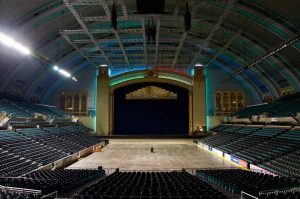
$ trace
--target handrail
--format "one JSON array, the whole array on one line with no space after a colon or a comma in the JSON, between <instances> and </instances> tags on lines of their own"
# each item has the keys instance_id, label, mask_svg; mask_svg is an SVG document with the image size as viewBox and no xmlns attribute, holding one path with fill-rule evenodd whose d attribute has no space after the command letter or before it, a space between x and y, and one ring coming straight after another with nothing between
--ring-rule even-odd
<instances>
[{"instance_id":1,"label":"handrail","mask_svg":"<svg viewBox=\"0 0 300 199\"><path fill-rule=\"evenodd\" d=\"M13 191L13 192L22 193L31 193L35 195L41 194L41 190L30 189L24 188L12 187L4 186L0 185L0 190Z\"/></svg>"},{"instance_id":2,"label":"handrail","mask_svg":"<svg viewBox=\"0 0 300 199\"><path fill-rule=\"evenodd\" d=\"M251 197L255 199L258 199L258 197L254 196L243 191L241 191L241 199L243 199L243 194L244 194Z\"/></svg>"},{"instance_id":3,"label":"handrail","mask_svg":"<svg viewBox=\"0 0 300 199\"><path fill-rule=\"evenodd\" d=\"M55 195L55 197L56 199L58 195L58 191L54 191L54 192L48 194L41 197L41 199L48 198L50 196Z\"/></svg>"},{"instance_id":4,"label":"handrail","mask_svg":"<svg viewBox=\"0 0 300 199\"><path fill-rule=\"evenodd\" d=\"M300 192L300 186L296 186L298 187L286 188L279 189L267 190L261 191L259 192L259 196L264 194L268 195L273 193L277 194L278 193L286 192L284 193L296 192Z\"/></svg>"}]
</instances>

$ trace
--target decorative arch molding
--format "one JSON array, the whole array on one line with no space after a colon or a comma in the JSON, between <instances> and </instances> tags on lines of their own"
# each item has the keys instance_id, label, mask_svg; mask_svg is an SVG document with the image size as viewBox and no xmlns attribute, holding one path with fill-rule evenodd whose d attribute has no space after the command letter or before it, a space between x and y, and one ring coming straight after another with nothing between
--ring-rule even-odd
<instances>
[{"instance_id":1,"label":"decorative arch molding","mask_svg":"<svg viewBox=\"0 0 300 199\"><path fill-rule=\"evenodd\" d=\"M139 71L133 71L125 73L112 77L111 77L110 81L111 93L113 93L115 89L116 89L129 85L140 83L150 82L163 83L169 84L184 88L192 92L192 77L187 76L182 74L163 71L158 70L154 72L153 76L149 75L149 70L143 70Z\"/></svg>"}]
</instances>

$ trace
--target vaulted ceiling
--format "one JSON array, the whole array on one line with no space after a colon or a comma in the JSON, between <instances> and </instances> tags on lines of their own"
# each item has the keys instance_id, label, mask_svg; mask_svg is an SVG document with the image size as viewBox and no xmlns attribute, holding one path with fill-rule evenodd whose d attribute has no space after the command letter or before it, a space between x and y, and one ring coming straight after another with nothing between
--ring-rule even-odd
<instances>
[{"instance_id":1,"label":"vaulted ceiling","mask_svg":"<svg viewBox=\"0 0 300 199\"><path fill-rule=\"evenodd\" d=\"M300 6L300 1L290 0L238 0L234 1L212 0L188 0L192 18L192 28L185 33L184 26L185 1L179 0L166 0L166 14L160 15L136 15L136 0L4 0L0 0L0 31L10 35L29 47L40 57L64 68L73 74L79 76L82 70L104 64L108 65L112 71L123 71L150 68L176 71L188 75L195 63L200 63L207 67L214 65L229 74L262 56L279 45L299 36L300 18L299 12ZM42 96L62 82L63 78L53 71L52 67L34 58L21 55L0 45L0 92L7 92L14 90L20 90L27 99L34 95ZM240 83L246 85L261 95L269 93L278 98L281 89L291 87L296 91L300 91L300 42L294 44L267 58L235 77ZM110 16L113 1L117 4L118 18L118 28L115 30L111 28ZM155 27L156 35L155 41L147 42L145 28L153 23Z\"/></svg>"}]
</instances>

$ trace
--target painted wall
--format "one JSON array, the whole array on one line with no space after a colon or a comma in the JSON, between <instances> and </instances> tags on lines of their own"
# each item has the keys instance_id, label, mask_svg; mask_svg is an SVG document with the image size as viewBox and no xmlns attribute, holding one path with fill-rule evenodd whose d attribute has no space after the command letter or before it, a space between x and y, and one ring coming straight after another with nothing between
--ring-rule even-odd
<instances>
[{"instance_id":1,"label":"painted wall","mask_svg":"<svg viewBox=\"0 0 300 199\"><path fill-rule=\"evenodd\" d=\"M94 108L94 90L96 78L96 68L95 68L91 66L81 71L80 72L79 74L75 74L79 82L75 82L71 80L66 80L51 98L50 100L49 98L49 103L52 105L59 106L59 96L62 92L67 91L86 91L88 94L87 107L90 108Z\"/></svg>"},{"instance_id":2,"label":"painted wall","mask_svg":"<svg viewBox=\"0 0 300 199\"><path fill-rule=\"evenodd\" d=\"M252 93L251 93L238 81L236 79L223 82L221 81L229 74L227 74L214 65L210 65L210 66L206 68L206 74L207 92L206 90L207 96L207 108L208 110L213 109L215 109L215 94L216 90L243 90L246 95L246 105L250 105L260 103L261 101L255 99L255 98Z\"/></svg>"}]
</instances>

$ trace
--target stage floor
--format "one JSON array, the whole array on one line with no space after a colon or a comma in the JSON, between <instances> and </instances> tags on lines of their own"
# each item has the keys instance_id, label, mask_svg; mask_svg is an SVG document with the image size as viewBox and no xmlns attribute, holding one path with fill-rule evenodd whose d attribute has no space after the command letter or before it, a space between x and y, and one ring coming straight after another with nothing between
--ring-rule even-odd
<instances>
[{"instance_id":1,"label":"stage floor","mask_svg":"<svg viewBox=\"0 0 300 199\"><path fill-rule=\"evenodd\" d=\"M226 161L213 155L210 153L200 148L190 139L110 139L110 144L103 148L101 152L96 152L80 160L69 167L70 168L95 168L99 166L103 166L103 168L119 168L122 170L169 170L187 168L211 168L230 167L234 167L233 165ZM149 152L152 146L154 149L154 153Z\"/></svg>"}]
</instances>

